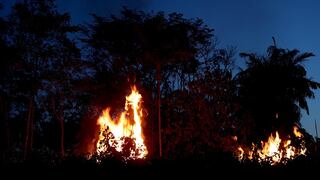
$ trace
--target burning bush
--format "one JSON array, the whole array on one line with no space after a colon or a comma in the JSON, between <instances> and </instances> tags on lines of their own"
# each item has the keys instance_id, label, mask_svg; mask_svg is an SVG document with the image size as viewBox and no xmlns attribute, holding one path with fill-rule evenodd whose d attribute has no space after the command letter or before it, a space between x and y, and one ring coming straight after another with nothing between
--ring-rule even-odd
<instances>
[{"instance_id":1,"label":"burning bush","mask_svg":"<svg viewBox=\"0 0 320 180\"><path fill-rule=\"evenodd\" d=\"M96 144L96 151L97 155L103 157L112 154L120 154L125 160L134 159L132 160L145 158L148 153L147 149L144 143L144 136L143 138L141 123L143 115L143 110L141 106L141 102L142 96L137 90L135 86L134 86L130 95L126 97L125 110L116 118L112 118L110 114L110 108L106 108L98 119L97 123L100 127L100 130L98 140Z\"/></svg>"},{"instance_id":2,"label":"burning bush","mask_svg":"<svg viewBox=\"0 0 320 180\"><path fill-rule=\"evenodd\" d=\"M288 139L281 139L278 132L276 130L275 134L271 134L266 142L262 141L260 145L255 145L257 144L252 143L251 147L247 147L243 148L238 146L237 158L241 161L245 160L256 161L260 163L267 163L271 165L275 165L280 163L285 164L290 160L294 159L301 155L305 156L307 151L305 146L305 142L303 139L303 134L299 131L297 126L294 126L293 130L294 138L290 139L290 136L288 136Z\"/></svg>"}]
</instances>

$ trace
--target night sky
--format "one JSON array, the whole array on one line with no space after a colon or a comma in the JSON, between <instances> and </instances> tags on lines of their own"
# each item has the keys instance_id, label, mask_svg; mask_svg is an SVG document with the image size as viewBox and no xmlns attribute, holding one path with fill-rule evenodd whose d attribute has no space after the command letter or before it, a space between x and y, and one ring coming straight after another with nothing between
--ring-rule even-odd
<instances>
[{"instance_id":1,"label":"night sky","mask_svg":"<svg viewBox=\"0 0 320 180\"><path fill-rule=\"evenodd\" d=\"M237 47L236 64L239 67L243 67L245 61L237 55L241 52L255 52L259 54L264 54L268 46L272 44L272 35L276 39L278 47L291 49L296 48L303 52L313 52L316 56L305 62L305 66L308 72L308 76L314 80L320 82L320 13L320 1L314 0L241 0L142 0L61 0L57 0L57 5L61 11L68 11L71 15L73 23L77 24L91 21L90 13L95 13L102 16L113 14L118 14L123 5L129 8L151 12L163 11L167 13L174 12L178 12L183 14L188 18L201 18L211 28L215 30L215 34L219 41L221 47L233 46ZM309 101L310 115L303 113L302 122L303 127L310 133L315 135L314 120L318 120L318 130L320 130L320 114L319 110L320 104L320 91L315 91L316 99ZM1 14L9 12L11 6L16 0L0 0L5 7Z\"/></svg>"}]
</instances>

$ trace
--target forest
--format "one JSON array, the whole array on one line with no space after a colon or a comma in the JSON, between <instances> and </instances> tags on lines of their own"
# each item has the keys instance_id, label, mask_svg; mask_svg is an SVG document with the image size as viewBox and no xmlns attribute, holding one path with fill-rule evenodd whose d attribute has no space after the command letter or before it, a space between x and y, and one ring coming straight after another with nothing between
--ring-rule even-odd
<instances>
[{"instance_id":1,"label":"forest","mask_svg":"<svg viewBox=\"0 0 320 180\"><path fill-rule=\"evenodd\" d=\"M309 134L301 125L302 112L309 113L307 99L315 99L314 92L320 87L320 83L309 78L303 63L315 55L311 52L301 52L297 49L288 49L277 46L275 38L263 55L252 52L238 52L236 48L230 47L226 48L220 47L214 30L201 19L190 19L179 13L151 12L138 11L124 7L119 14L105 17L92 14L92 23L73 24L69 13L59 11L54 0L23 0L15 3L7 16L0 17L0 133L0 155L2 169L58 168L57 172L83 175L83 169L102 177L108 176L108 172L115 175L124 171L128 174L154 176L165 176L160 169L167 172L188 175L186 171L196 168L202 169L196 173L210 174L210 167L241 169L244 176L252 171L263 173L271 170L288 173L288 168L320 167L320 139ZM245 68L239 69L235 64L235 60L245 62Z\"/></svg>"}]
</instances>

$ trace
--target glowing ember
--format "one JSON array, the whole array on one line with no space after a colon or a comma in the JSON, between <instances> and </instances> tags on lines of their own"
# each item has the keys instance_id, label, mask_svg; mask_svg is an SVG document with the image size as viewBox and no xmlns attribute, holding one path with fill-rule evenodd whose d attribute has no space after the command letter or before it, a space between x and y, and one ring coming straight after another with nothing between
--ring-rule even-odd
<instances>
[{"instance_id":1,"label":"glowing ember","mask_svg":"<svg viewBox=\"0 0 320 180\"><path fill-rule=\"evenodd\" d=\"M137 90L135 86L133 86L132 91L130 95L126 97L125 107L125 111L122 112L118 118L113 119L110 115L110 107L106 108L98 119L97 123L100 127L99 139L96 145L96 151L99 156L111 153L111 148L114 148L116 151L121 153L125 151L124 147L128 141L128 139L133 142L135 148L130 148L129 157L125 157L124 156L125 160L132 159L141 159L145 158L148 153L147 149L144 143L144 140L142 132L141 122L143 115L142 111L141 102L142 96Z\"/></svg>"},{"instance_id":2,"label":"glowing ember","mask_svg":"<svg viewBox=\"0 0 320 180\"><path fill-rule=\"evenodd\" d=\"M260 163L265 162L270 164L273 165L280 163L286 164L288 161L300 155L305 155L307 149L306 149L304 141L302 140L303 136L301 132L298 131L298 127L295 126L293 130L295 136L298 140L300 142L299 147L295 147L291 144L291 140L282 140L280 137L278 132L275 133L275 137L272 133L269 137L267 142L265 142L261 141L261 148L257 148L256 144L252 144L252 146L249 150L245 151L242 147L238 147L237 158L241 161L247 159L252 160L256 160Z\"/></svg>"}]
</instances>

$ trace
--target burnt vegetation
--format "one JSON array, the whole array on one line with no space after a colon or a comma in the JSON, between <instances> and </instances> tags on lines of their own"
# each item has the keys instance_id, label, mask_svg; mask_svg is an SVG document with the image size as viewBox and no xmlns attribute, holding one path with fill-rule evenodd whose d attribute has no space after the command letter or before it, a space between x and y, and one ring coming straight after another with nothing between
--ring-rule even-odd
<instances>
[{"instance_id":1,"label":"burnt vegetation","mask_svg":"<svg viewBox=\"0 0 320 180\"><path fill-rule=\"evenodd\" d=\"M266 54L261 56L253 53L240 53L241 59L246 61L246 67L238 72L235 62L237 60L236 49L219 47L213 30L200 19L188 19L178 13L165 14L164 12L149 13L123 8L119 16L102 17L94 14L91 23L72 25L69 13L59 12L53 0L25 0L14 4L9 15L0 18L0 131L1 135L0 150L1 165L4 170L29 170L27 174L33 176L32 169L36 168L46 170L53 175L73 175L114 176L140 175L165 177L171 173L187 176L191 174L209 175L220 174L219 169L229 169L243 176L253 173L270 173L271 178L280 172L286 173L293 169L319 167L320 152L319 139L312 136L301 127L301 111L309 112L307 98L314 98L314 92L320 85L308 76L302 63L315 55L311 53L285 49L272 45L267 50ZM102 158L93 153L90 160L86 157L98 132L96 121L103 109L108 106L123 108L123 98L132 84L137 86L143 97L145 120L142 125L149 154L146 159L122 162L123 154L128 154L135 144L130 138L126 140L124 153L119 153L111 149L111 155ZM277 131L283 136L292 135L292 126L298 126L308 151L306 156L296 158L276 167L247 160L239 162L233 156L239 145L249 145L266 139L270 133ZM159 144L161 144L161 157L159 157Z\"/></svg>"}]
</instances>

